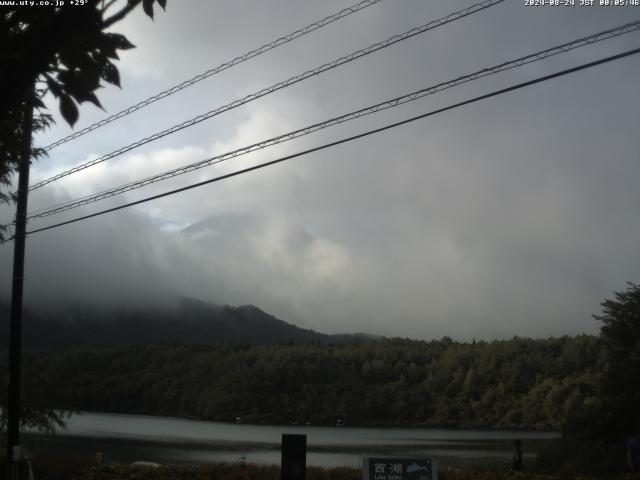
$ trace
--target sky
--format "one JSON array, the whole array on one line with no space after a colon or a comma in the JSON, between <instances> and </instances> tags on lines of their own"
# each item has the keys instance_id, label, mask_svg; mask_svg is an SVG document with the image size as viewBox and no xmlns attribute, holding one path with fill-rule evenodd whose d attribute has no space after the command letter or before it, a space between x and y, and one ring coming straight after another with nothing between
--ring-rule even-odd
<instances>
[{"instance_id":1,"label":"sky","mask_svg":"<svg viewBox=\"0 0 640 480\"><path fill-rule=\"evenodd\" d=\"M289 323L327 333L359 332L426 339L450 336L456 339L539 337L598 332L599 303L640 278L640 160L640 92L640 57L635 56L456 109L391 130L159 200L29 236L27 243L25 306L41 307L60 302L88 302L104 305L170 305L183 296L229 305L253 304ZM420 35L267 96L31 193L31 211L158 173L640 18L640 7L538 6L526 6L524 0L508 0L491 8ZM55 149L31 166L32 183L359 49L473 4L468 0L385 0L375 5L213 77L138 112ZM166 12L157 11L153 22L139 10L113 27L138 47L122 53L119 63L122 90L109 85L97 93L109 115L294 30L356 3L347 1L244 0L240 1L169 0ZM62 214L32 221L29 228L41 227L187 185L372 129L520 82L640 46L640 33L636 32L442 92L424 99ZM0 245L0 293L10 292L12 245ZM74 131L58 116L57 126L35 138L35 145L46 145ZM84 103L75 131L104 117L106 112ZM0 221L12 220L12 208L0 208ZM48 97L46 102L57 115L56 102Z\"/></svg>"}]
</instances>

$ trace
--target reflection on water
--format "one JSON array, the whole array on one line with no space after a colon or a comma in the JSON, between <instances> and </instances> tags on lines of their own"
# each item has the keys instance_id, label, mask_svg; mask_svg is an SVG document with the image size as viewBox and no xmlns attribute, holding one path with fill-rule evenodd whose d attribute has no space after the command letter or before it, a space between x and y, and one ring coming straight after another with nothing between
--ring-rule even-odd
<instances>
[{"instance_id":1,"label":"reflection on water","mask_svg":"<svg viewBox=\"0 0 640 480\"><path fill-rule=\"evenodd\" d=\"M560 436L554 432L477 431L396 428L388 429L300 426L270 426L218 423L176 418L94 413L83 413L70 417L67 430L55 436L29 435L23 443L35 453L59 454L70 451L89 454L103 450L106 461L121 462L147 460L162 463L200 463L233 462L244 456L251 463L279 464L281 435L285 433L307 434L308 448L307 465L330 466L360 466L362 457L371 455L432 457L441 459L440 465L481 464L488 462L494 464L509 463L512 439L519 438L525 442L525 459L532 459L540 446Z\"/></svg>"}]
</instances>

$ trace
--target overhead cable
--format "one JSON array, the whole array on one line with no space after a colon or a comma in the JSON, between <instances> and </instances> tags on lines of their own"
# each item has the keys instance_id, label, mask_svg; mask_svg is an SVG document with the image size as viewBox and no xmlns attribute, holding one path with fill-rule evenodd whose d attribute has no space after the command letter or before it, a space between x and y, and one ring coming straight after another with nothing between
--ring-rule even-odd
<instances>
[{"instance_id":1,"label":"overhead cable","mask_svg":"<svg viewBox=\"0 0 640 480\"><path fill-rule=\"evenodd\" d=\"M84 163L36 183L29 188L30 191L40 188L50 183L95 165L106 161L144 145L197 124L203 121L299 82L393 45L438 27L463 18L505 1L506 0L484 0L462 10L457 11L439 19L431 21L419 27L413 28L401 34L395 35L383 41L362 49L280 82L210 111L202 114L162 131L123 147L93 160Z\"/></svg>"},{"instance_id":2,"label":"overhead cable","mask_svg":"<svg viewBox=\"0 0 640 480\"><path fill-rule=\"evenodd\" d=\"M461 102L400 121L339 140L260 164L183 187L148 197L132 202L44 227L31 230L26 234L32 234L56 228L88 219L179 193L199 187L270 166L292 159L378 133L450 110L516 90L535 84L590 68L629 56L640 53L640 47L611 56L527 81ZM4 243L12 238L8 238Z\"/></svg>"},{"instance_id":3,"label":"overhead cable","mask_svg":"<svg viewBox=\"0 0 640 480\"><path fill-rule=\"evenodd\" d=\"M385 101L277 136L228 152L126 184L69 201L53 207L49 207L32 212L27 219L46 217L92 203L203 168L281 143L301 137L326 128L414 101L423 97L475 80L538 61L588 45L635 31L640 30L640 20L619 26L585 37L515 59L462 76Z\"/></svg>"},{"instance_id":4,"label":"overhead cable","mask_svg":"<svg viewBox=\"0 0 640 480\"><path fill-rule=\"evenodd\" d=\"M84 135L90 132L165 98L232 67L276 48L352 14L378 3L383 0L363 0L356 4L297 30L232 59L154 95L131 106L105 118L48 145L44 149L48 151L54 148Z\"/></svg>"}]
</instances>

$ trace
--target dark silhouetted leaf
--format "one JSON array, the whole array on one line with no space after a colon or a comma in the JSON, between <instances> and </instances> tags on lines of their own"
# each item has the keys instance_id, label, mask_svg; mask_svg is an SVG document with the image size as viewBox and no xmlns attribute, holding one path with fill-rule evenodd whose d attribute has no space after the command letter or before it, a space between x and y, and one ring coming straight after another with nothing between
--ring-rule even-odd
<instances>
[{"instance_id":1,"label":"dark silhouetted leaf","mask_svg":"<svg viewBox=\"0 0 640 480\"><path fill-rule=\"evenodd\" d=\"M102 109L104 110L97 97L93 92L87 92L87 93L81 96L74 96L75 99L80 102L90 102L97 106L97 107Z\"/></svg>"},{"instance_id":2,"label":"dark silhouetted leaf","mask_svg":"<svg viewBox=\"0 0 640 480\"><path fill-rule=\"evenodd\" d=\"M96 63L92 64L86 68L76 73L76 80L80 85L80 89L85 89L89 91L96 90L100 85L100 74L104 66L104 62L100 63Z\"/></svg>"},{"instance_id":3,"label":"dark silhouetted leaf","mask_svg":"<svg viewBox=\"0 0 640 480\"><path fill-rule=\"evenodd\" d=\"M92 63L92 59L88 52L85 51L82 45L70 47L66 50L60 53L60 60L67 68L71 70L76 67L84 68Z\"/></svg>"},{"instance_id":4,"label":"dark silhouetted leaf","mask_svg":"<svg viewBox=\"0 0 640 480\"><path fill-rule=\"evenodd\" d=\"M63 71L59 73L58 78L64 89L78 100L82 99L84 101L89 93L100 87L100 79L103 66L93 64L82 70L70 71Z\"/></svg>"},{"instance_id":5,"label":"dark silhouetted leaf","mask_svg":"<svg viewBox=\"0 0 640 480\"><path fill-rule=\"evenodd\" d=\"M48 75L46 75L46 80L48 87L51 92L56 98L60 96L62 93L60 86L55 80Z\"/></svg>"},{"instance_id":6,"label":"dark silhouetted leaf","mask_svg":"<svg viewBox=\"0 0 640 480\"><path fill-rule=\"evenodd\" d=\"M109 58L116 59L120 59L116 51L118 47L119 39L113 37L114 34L109 33L105 33L100 36L98 43L98 48L102 55ZM94 51L94 56L98 57L95 52Z\"/></svg>"},{"instance_id":7,"label":"dark silhouetted leaf","mask_svg":"<svg viewBox=\"0 0 640 480\"><path fill-rule=\"evenodd\" d=\"M143 0L143 9L146 14L151 18L153 19L153 14L154 16L153 10L153 6L154 0Z\"/></svg>"},{"instance_id":8,"label":"dark silhouetted leaf","mask_svg":"<svg viewBox=\"0 0 640 480\"><path fill-rule=\"evenodd\" d=\"M103 67L100 77L109 83L120 87L120 80L119 73L116 67L112 63L108 62Z\"/></svg>"},{"instance_id":9,"label":"dark silhouetted leaf","mask_svg":"<svg viewBox=\"0 0 640 480\"><path fill-rule=\"evenodd\" d=\"M129 49L136 47L123 35L115 33L107 33L105 35L112 46L116 49L126 50Z\"/></svg>"},{"instance_id":10,"label":"dark silhouetted leaf","mask_svg":"<svg viewBox=\"0 0 640 480\"><path fill-rule=\"evenodd\" d=\"M88 101L92 103L99 108L104 109L101 104L95 93L92 92L88 95L87 100Z\"/></svg>"},{"instance_id":11,"label":"dark silhouetted leaf","mask_svg":"<svg viewBox=\"0 0 640 480\"><path fill-rule=\"evenodd\" d=\"M70 96L66 95L62 95L60 98L60 109L61 113L66 121L72 126L74 125L77 120L79 115L78 110L75 104Z\"/></svg>"},{"instance_id":12,"label":"dark silhouetted leaf","mask_svg":"<svg viewBox=\"0 0 640 480\"><path fill-rule=\"evenodd\" d=\"M166 10L166 0L157 0L158 4L160 5L163 10Z\"/></svg>"}]
</instances>

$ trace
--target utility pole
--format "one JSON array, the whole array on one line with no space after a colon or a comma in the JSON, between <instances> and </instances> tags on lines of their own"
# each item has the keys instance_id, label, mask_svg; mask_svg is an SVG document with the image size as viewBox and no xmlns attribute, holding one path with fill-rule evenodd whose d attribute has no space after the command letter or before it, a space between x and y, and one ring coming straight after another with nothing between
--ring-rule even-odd
<instances>
[{"instance_id":1,"label":"utility pole","mask_svg":"<svg viewBox=\"0 0 640 480\"><path fill-rule=\"evenodd\" d=\"M33 85L25 97L22 116L22 127L19 131L22 135L22 150L18 166L18 186L15 225L10 330L9 375L7 420L7 449L8 479L13 480L18 480L19 474L21 452L20 445L20 411L22 324L22 312L23 294L27 207L32 135L32 130L35 89Z\"/></svg>"}]
</instances>

